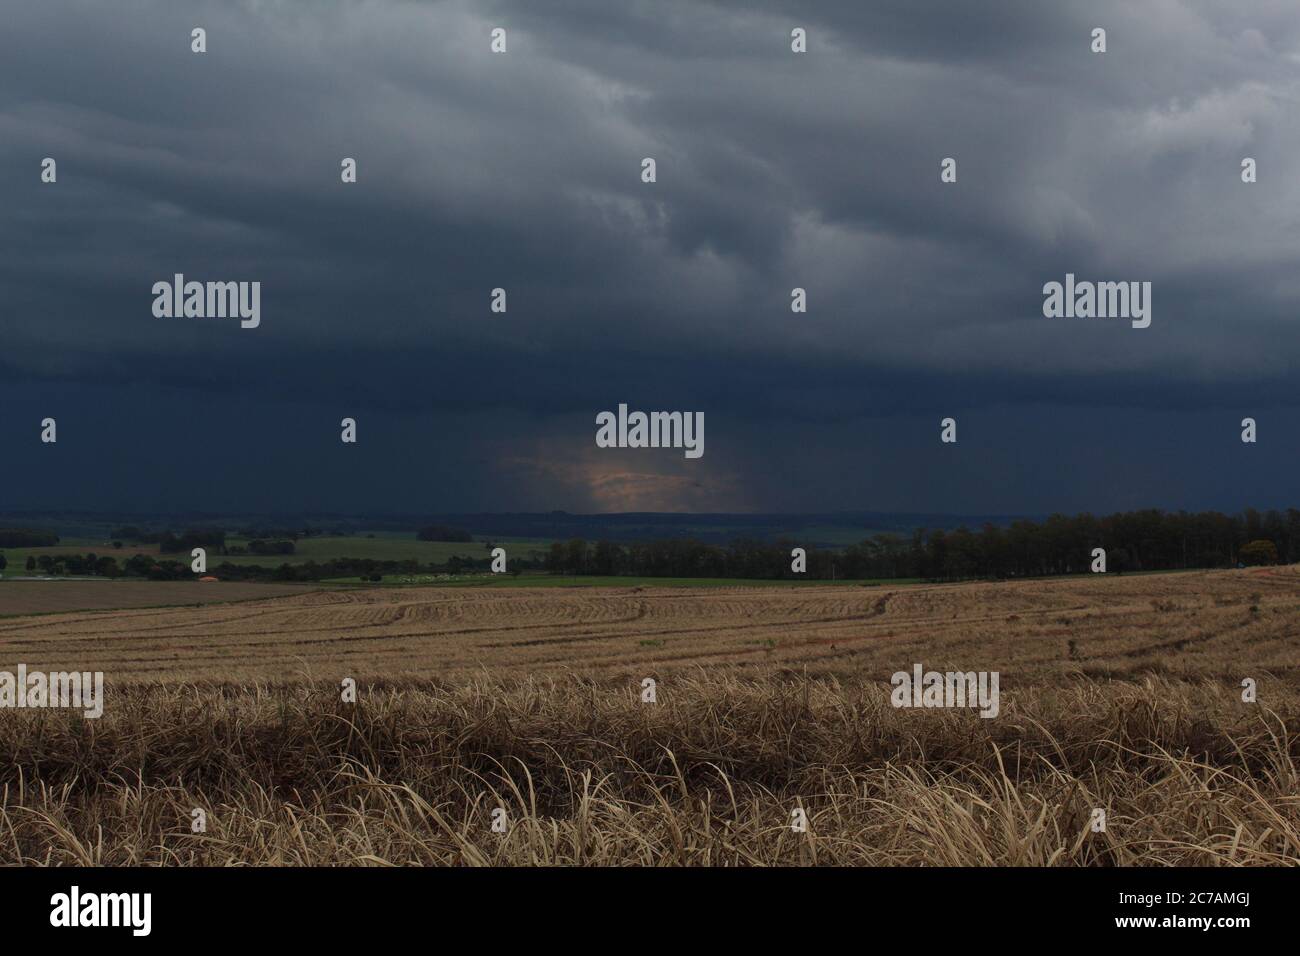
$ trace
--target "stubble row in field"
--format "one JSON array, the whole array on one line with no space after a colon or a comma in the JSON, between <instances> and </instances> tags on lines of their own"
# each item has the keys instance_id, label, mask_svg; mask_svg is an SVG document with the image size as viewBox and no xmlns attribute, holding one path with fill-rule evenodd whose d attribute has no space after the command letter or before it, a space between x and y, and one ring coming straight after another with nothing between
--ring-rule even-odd
<instances>
[{"instance_id":1,"label":"stubble row in field","mask_svg":"<svg viewBox=\"0 0 1300 956\"><path fill-rule=\"evenodd\" d=\"M262 680L431 677L454 679L482 672L523 677L573 670L601 677L653 676L685 668L728 668L756 674L774 670L881 680L914 664L1001 671L1005 680L1027 684L1058 683L1079 676L1120 679L1155 673L1181 679L1238 680L1258 672L1294 685L1300 677L1300 570L1267 570L889 587L812 586L784 589L583 588L286 590L284 595L251 603L61 614L0 620L0 660L58 669L103 670L110 681Z\"/></svg>"}]
</instances>

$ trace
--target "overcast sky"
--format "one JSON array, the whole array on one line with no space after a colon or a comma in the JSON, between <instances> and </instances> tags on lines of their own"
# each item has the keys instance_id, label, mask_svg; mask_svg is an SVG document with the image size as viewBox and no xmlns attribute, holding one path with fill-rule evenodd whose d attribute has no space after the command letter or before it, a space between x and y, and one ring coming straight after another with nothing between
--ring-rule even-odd
<instances>
[{"instance_id":1,"label":"overcast sky","mask_svg":"<svg viewBox=\"0 0 1300 956\"><path fill-rule=\"evenodd\" d=\"M1300 505L1300 9L1293 0L1092 0L1076 3L885 0L802 3L533 0L525 2L50 2L6 4L0 59L0 509L448 511L818 511L852 509L974 513ZM705 452L597 449L595 415L618 406L705 413ZM261 282L261 323L153 316L151 287L178 272L190 279ZM1043 283L1078 279L1152 282L1152 323L1043 317ZM940 418L958 420L958 444L940 444ZM57 419L58 444L40 443L42 418ZM342 417L357 419L357 444L339 441ZM807 289L808 313L791 313L791 288ZM1240 442L1245 416L1258 420L1258 444ZM357 159L358 182L340 182L342 158ZM489 312L494 287L507 289L508 312ZM40 182L42 158L57 159L57 183ZM790 51L792 28L806 28L808 53ZM957 183L939 181L944 157L957 159ZM1093 27L1107 29L1107 53L1091 53ZM1258 161L1258 183L1242 183L1242 158ZM191 53L192 28L207 30L207 53ZM642 158L656 158L657 183L641 182ZM489 50L494 27L506 29L507 53Z\"/></svg>"}]
</instances>

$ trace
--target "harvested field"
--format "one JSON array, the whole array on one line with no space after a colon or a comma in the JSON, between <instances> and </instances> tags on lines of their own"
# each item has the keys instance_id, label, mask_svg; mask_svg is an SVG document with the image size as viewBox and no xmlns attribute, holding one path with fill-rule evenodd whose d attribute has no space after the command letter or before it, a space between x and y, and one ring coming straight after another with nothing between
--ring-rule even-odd
<instances>
[{"instance_id":1,"label":"harvested field","mask_svg":"<svg viewBox=\"0 0 1300 956\"><path fill-rule=\"evenodd\" d=\"M388 589L303 593L237 606L58 615L0 620L0 665L105 670L110 684L102 719L49 710L0 710L0 863L224 864L1125 865L1294 865L1300 862L1300 568L918 587L685 590ZM888 676L913 665L1002 673L1001 713L987 720L968 709L894 709ZM658 679L657 702L641 701L640 678ZM356 702L340 699L342 676L358 678ZM1257 681L1258 702L1241 700L1242 677ZM491 832L493 809L505 809L508 832ZM806 810L808 832L791 830L793 809ZM207 832L191 831L193 809L206 812ZM1107 814L1103 831L1091 828L1095 809Z\"/></svg>"},{"instance_id":2,"label":"harvested field","mask_svg":"<svg viewBox=\"0 0 1300 956\"><path fill-rule=\"evenodd\" d=\"M1238 680L1243 665L1300 687L1300 568L1261 572L1241 571L901 587L811 587L786 589L574 588L286 590L284 596L249 604L55 615L0 620L0 659L53 669L103 670L110 681L287 680L306 675L332 679L460 678L476 674L523 677L574 671L605 678L654 676L687 667L729 667L758 676L774 669L887 681L890 674L918 662L928 667L1000 670L1005 684L1064 684L1080 676L1128 679L1154 674L1183 679ZM234 585L194 585L195 594L210 593L230 593Z\"/></svg>"},{"instance_id":3,"label":"harvested field","mask_svg":"<svg viewBox=\"0 0 1300 956\"><path fill-rule=\"evenodd\" d=\"M254 600L263 598L302 593L305 586L234 582L177 582L52 580L48 581L0 581L0 617L58 612L213 604Z\"/></svg>"}]
</instances>

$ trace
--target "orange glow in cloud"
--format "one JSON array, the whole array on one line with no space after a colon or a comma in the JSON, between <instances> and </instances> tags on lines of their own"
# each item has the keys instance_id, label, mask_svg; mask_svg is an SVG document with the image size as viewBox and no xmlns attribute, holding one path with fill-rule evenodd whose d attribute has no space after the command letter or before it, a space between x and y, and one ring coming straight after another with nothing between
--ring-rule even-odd
<instances>
[{"instance_id":1,"label":"orange glow in cloud","mask_svg":"<svg viewBox=\"0 0 1300 956\"><path fill-rule=\"evenodd\" d=\"M697 461L683 461L679 454L657 456L650 452L591 449L583 455L563 460L541 455L504 457L499 461L503 467L517 469L557 486L556 493L563 498L584 497L592 510L600 512L647 511L747 511L738 479L730 474L705 473ZM639 467L630 467L634 461Z\"/></svg>"}]
</instances>

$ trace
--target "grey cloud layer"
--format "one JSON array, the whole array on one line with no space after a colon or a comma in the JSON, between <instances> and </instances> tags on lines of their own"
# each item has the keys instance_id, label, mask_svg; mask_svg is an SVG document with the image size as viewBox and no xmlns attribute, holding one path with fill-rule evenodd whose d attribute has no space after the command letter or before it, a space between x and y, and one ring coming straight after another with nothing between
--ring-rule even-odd
<instances>
[{"instance_id":1,"label":"grey cloud layer","mask_svg":"<svg viewBox=\"0 0 1300 956\"><path fill-rule=\"evenodd\" d=\"M446 335L454 341L510 347L485 319L486 288L511 289L526 341L541 347L580 345L598 328L604 347L634 349L645 336L690 336L684 347L816 357L822 351L942 368L955 362L1002 371L1033 363L1079 374L1120 365L1156 375L1265 376L1296 355L1294 255L1300 185L1295 18L1269 6L1251 26L1231 4L1164 3L1136 15L1126 3L1064 8L1041 4L849 4L818 7L807 57L788 54L788 26L806 21L775 6L648 4L505 5L370 3L304 8L289 4L209 4L196 13L145 3L128 15L89 5L26 5L4 41L4 158L13 192L7 230L22 246L3 276L18 303L51 303L40 329L9 319L7 332L20 341L164 352L243 347L188 327L166 329L148 315L143 288L175 270L263 279L269 304L262 345L290 350L298 340L352 342L358 333L403 346ZM1095 335L1042 322L1039 286L1067 270L1108 278L1148 278L1156 283L1157 324L1147 337ZM63 162L57 195L18 174L48 152ZM809 287L813 313L795 322L784 306L792 285ZM1095 57L1085 47L1089 23L1109 26L1112 52ZM359 158L362 184L349 192L336 182L342 155ZM494 23L512 30L510 55L490 55L485 34ZM209 55L188 52L188 26L202 21L211 34ZM1261 183L1244 189L1236 168L1247 153L1261 161ZM636 178L643 154L659 160L660 184L646 188ZM938 183L938 159L958 158L959 184ZM105 304L85 309L88 290Z\"/></svg>"},{"instance_id":2,"label":"grey cloud layer","mask_svg":"<svg viewBox=\"0 0 1300 956\"><path fill-rule=\"evenodd\" d=\"M14 4L0 39L0 168L3 174L0 365L10 381L237 390L328 402L344 388L373 407L514 410L521 415L583 416L639 394L677 408L696 396L750 427L923 411L944 402L987 407L1034 398L1071 407L1218 407L1226 390L1242 401L1286 403L1300 352L1295 259L1300 237L1300 13L1292 2L915 3L567 2L141 3ZM1152 280L1156 315L1151 329L1043 319L1040 287L1072 270L1082 278ZM152 318L149 287L173 275L263 282L262 328ZM38 161L49 154L60 161L58 186L38 184ZM360 183L343 187L337 174L342 156L358 158ZM1260 183L1242 185L1238 165L1246 154L1260 161ZM509 316L488 314L488 291L508 288ZM511 52L491 55L487 32L507 27ZM808 288L810 314L789 313L791 287ZM789 29L810 30L808 55L789 53ZM1087 51L1092 26L1108 28L1110 53ZM206 27L210 53L189 53L189 30ZM958 184L939 183L939 160L958 158ZM657 158L659 183L640 184L639 160Z\"/></svg>"}]
</instances>

